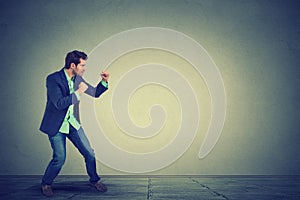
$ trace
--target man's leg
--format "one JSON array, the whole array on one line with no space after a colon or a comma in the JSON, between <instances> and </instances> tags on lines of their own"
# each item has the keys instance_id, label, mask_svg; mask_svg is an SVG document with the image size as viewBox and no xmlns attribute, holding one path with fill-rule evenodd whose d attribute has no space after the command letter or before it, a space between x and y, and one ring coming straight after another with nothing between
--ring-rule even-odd
<instances>
[{"instance_id":1,"label":"man's leg","mask_svg":"<svg viewBox=\"0 0 300 200\"><path fill-rule=\"evenodd\" d=\"M94 151L91 147L88 139L85 134L83 129L81 128L77 131L71 126L70 135L69 133L68 137L70 140L79 151L85 159L86 167L87 172L90 178L90 182L99 190L103 192L105 192L107 189L104 184L100 183L100 178L96 170L96 161ZM97 185L98 184L99 184L101 185Z\"/></svg>"},{"instance_id":2,"label":"man's leg","mask_svg":"<svg viewBox=\"0 0 300 200\"><path fill-rule=\"evenodd\" d=\"M53 136L49 136L49 141L50 141L53 152L53 156L45 171L44 175L42 179L42 189L46 189L52 190L51 189L50 185L54 182L53 181L60 171L65 161L66 157L66 138L65 134L61 133L57 133L57 134ZM43 190L43 193L47 196L49 195L45 194Z\"/></svg>"}]
</instances>

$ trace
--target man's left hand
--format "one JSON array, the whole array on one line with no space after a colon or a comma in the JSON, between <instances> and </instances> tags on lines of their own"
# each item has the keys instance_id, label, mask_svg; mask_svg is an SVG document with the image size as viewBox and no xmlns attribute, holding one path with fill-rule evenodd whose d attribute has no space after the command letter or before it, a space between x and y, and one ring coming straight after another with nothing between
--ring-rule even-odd
<instances>
[{"instance_id":1,"label":"man's left hand","mask_svg":"<svg viewBox=\"0 0 300 200\"><path fill-rule=\"evenodd\" d=\"M103 81L107 82L109 78L109 72L105 71L104 70L101 74L101 77Z\"/></svg>"}]
</instances>

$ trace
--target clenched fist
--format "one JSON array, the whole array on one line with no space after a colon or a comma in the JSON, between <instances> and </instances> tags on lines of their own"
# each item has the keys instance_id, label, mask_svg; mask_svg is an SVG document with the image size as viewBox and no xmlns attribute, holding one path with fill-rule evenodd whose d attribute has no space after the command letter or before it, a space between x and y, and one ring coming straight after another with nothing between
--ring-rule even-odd
<instances>
[{"instance_id":1,"label":"clenched fist","mask_svg":"<svg viewBox=\"0 0 300 200\"><path fill-rule=\"evenodd\" d=\"M82 81L79 85L79 86L78 90L77 90L79 94L84 93L88 88L88 86L83 82Z\"/></svg>"},{"instance_id":2,"label":"clenched fist","mask_svg":"<svg viewBox=\"0 0 300 200\"><path fill-rule=\"evenodd\" d=\"M109 78L109 72L105 71L104 70L101 74L101 77L103 81L107 82Z\"/></svg>"}]
</instances>

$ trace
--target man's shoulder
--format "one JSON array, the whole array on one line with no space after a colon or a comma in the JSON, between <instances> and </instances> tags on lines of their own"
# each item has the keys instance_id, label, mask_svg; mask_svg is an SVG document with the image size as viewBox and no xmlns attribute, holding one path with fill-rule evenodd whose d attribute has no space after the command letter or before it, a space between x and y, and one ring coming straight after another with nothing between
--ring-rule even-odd
<instances>
[{"instance_id":1,"label":"man's shoulder","mask_svg":"<svg viewBox=\"0 0 300 200\"><path fill-rule=\"evenodd\" d=\"M63 73L63 69L52 73L47 76L47 80L57 79L60 78L62 73Z\"/></svg>"}]
</instances>

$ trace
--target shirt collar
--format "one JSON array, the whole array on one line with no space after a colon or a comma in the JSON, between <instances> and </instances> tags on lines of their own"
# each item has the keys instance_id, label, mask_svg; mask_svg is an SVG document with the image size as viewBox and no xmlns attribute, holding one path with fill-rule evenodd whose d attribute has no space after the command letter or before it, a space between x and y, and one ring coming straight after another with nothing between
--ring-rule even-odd
<instances>
[{"instance_id":1,"label":"shirt collar","mask_svg":"<svg viewBox=\"0 0 300 200\"><path fill-rule=\"evenodd\" d=\"M71 81L73 81L75 77L74 75L71 79L64 68L64 72L68 82Z\"/></svg>"}]
</instances>

